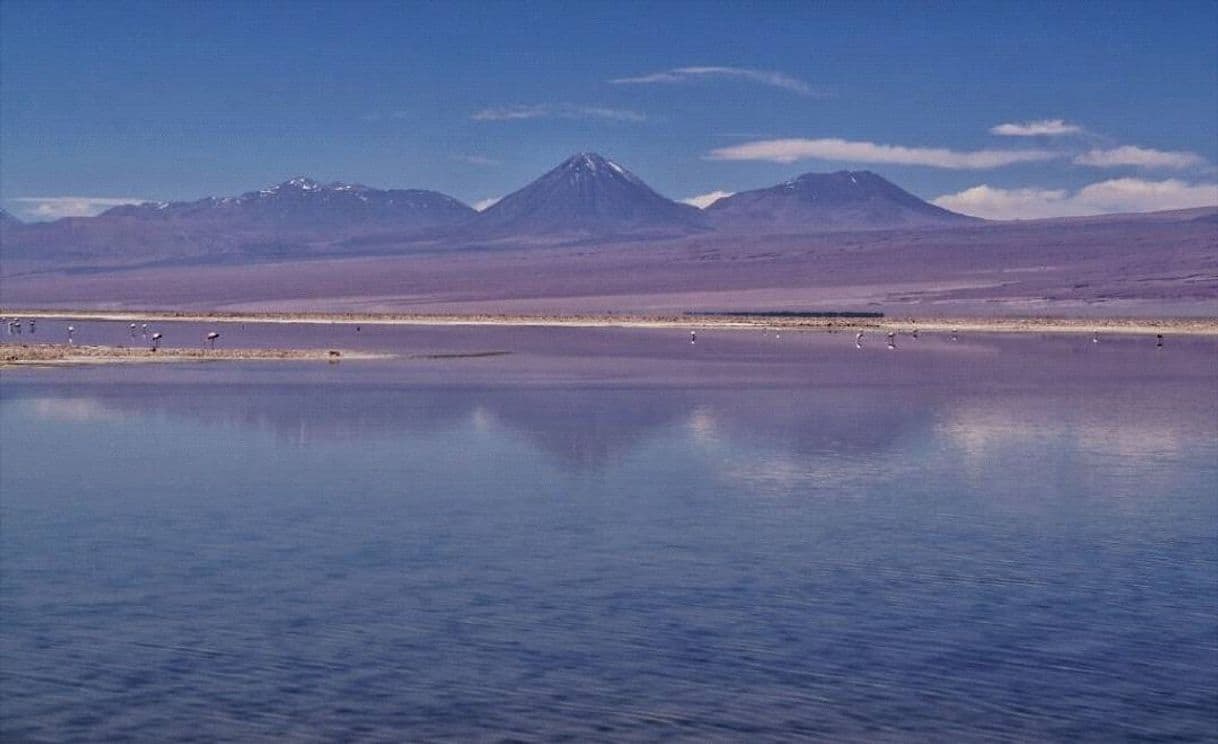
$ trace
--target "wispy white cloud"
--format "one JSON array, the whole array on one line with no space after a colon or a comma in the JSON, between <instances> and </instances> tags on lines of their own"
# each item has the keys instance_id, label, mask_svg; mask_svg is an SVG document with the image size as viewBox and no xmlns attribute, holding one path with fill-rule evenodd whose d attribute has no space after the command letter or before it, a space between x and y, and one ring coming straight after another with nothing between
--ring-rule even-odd
<instances>
[{"instance_id":1,"label":"wispy white cloud","mask_svg":"<svg viewBox=\"0 0 1218 744\"><path fill-rule=\"evenodd\" d=\"M1061 119L1047 119L1022 122L1005 123L994 126L989 130L992 134L1004 136L1026 137L1037 136L1057 136L1083 133L1083 127L1075 124L1068 123Z\"/></svg>"},{"instance_id":2,"label":"wispy white cloud","mask_svg":"<svg viewBox=\"0 0 1218 744\"><path fill-rule=\"evenodd\" d=\"M1191 183L1176 179L1153 181L1134 178L1119 178L1088 185L1079 191L1078 198L1084 203L1106 212L1145 211L1176 209L1213 205L1218 207L1218 183Z\"/></svg>"},{"instance_id":3,"label":"wispy white cloud","mask_svg":"<svg viewBox=\"0 0 1218 744\"><path fill-rule=\"evenodd\" d=\"M681 200L682 202L696 207L700 209L704 209L719 200L732 195L736 192L729 192L720 190L716 190L711 192L690 197Z\"/></svg>"},{"instance_id":4,"label":"wispy white cloud","mask_svg":"<svg viewBox=\"0 0 1218 744\"><path fill-rule=\"evenodd\" d=\"M620 122L641 122L646 120L646 115L636 111L595 105L579 105L567 103L550 104L514 105L485 108L474 113L471 118L477 121L505 121L550 118L577 119L595 119Z\"/></svg>"},{"instance_id":5,"label":"wispy white cloud","mask_svg":"<svg viewBox=\"0 0 1218 744\"><path fill-rule=\"evenodd\" d=\"M1008 189L981 185L953 194L944 195L932 200L934 204L954 211L990 219L1025 219L1165 210L1218 205L1218 183L1190 183L1175 179L1152 181L1133 178L1120 178L1090 184L1074 192L1063 189L1024 188Z\"/></svg>"},{"instance_id":6,"label":"wispy white cloud","mask_svg":"<svg viewBox=\"0 0 1218 744\"><path fill-rule=\"evenodd\" d=\"M786 163L809 159L862 163L880 163L924 166L951 169L988 169L1016 163L1042 161L1061 157L1058 153L1039 149L958 151L942 148L911 147L830 138L826 139L780 139L756 141L712 150L708 157L715 160L757 160Z\"/></svg>"},{"instance_id":7,"label":"wispy white cloud","mask_svg":"<svg viewBox=\"0 0 1218 744\"><path fill-rule=\"evenodd\" d=\"M1070 203L1068 191L1061 189L1020 188L1014 189L1004 189L982 184L957 193L944 195L930 201L935 204L946 209L988 219L1025 219L1086 214L1094 214L1094 211L1079 212L1077 206Z\"/></svg>"},{"instance_id":8,"label":"wispy white cloud","mask_svg":"<svg viewBox=\"0 0 1218 744\"><path fill-rule=\"evenodd\" d=\"M495 167L503 164L500 160L479 155L464 155L456 157L456 160L472 165L486 167Z\"/></svg>"},{"instance_id":9,"label":"wispy white cloud","mask_svg":"<svg viewBox=\"0 0 1218 744\"><path fill-rule=\"evenodd\" d=\"M502 197L492 197L477 201L473 204L473 208L479 212L483 211L492 206L500 201Z\"/></svg>"},{"instance_id":10,"label":"wispy white cloud","mask_svg":"<svg viewBox=\"0 0 1218 744\"><path fill-rule=\"evenodd\" d=\"M94 197L72 196L55 196L53 197L21 197L10 200L20 205L17 209L22 217L40 220L51 220L67 217L75 217L94 216L114 206L143 203L148 199L129 197Z\"/></svg>"},{"instance_id":11,"label":"wispy white cloud","mask_svg":"<svg viewBox=\"0 0 1218 744\"><path fill-rule=\"evenodd\" d=\"M1074 158L1074 164L1098 167L1109 167L1132 166L1145 168L1182 169L1205 165L1207 161L1196 153L1185 151L1163 151L1135 146L1121 146L1110 149L1093 149Z\"/></svg>"},{"instance_id":12,"label":"wispy white cloud","mask_svg":"<svg viewBox=\"0 0 1218 744\"><path fill-rule=\"evenodd\" d=\"M726 66L693 66L677 68L633 77L618 78L609 81L614 84L678 84L710 79L719 79L740 80L783 89L805 96L820 96L825 94L814 89L807 82L781 72Z\"/></svg>"}]
</instances>

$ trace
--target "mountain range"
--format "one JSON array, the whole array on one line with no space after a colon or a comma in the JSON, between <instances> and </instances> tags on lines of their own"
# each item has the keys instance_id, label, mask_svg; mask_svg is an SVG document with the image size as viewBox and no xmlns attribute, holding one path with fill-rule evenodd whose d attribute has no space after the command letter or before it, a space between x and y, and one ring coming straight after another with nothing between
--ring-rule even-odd
<instances>
[{"instance_id":1,"label":"mountain range","mask_svg":"<svg viewBox=\"0 0 1218 744\"><path fill-rule=\"evenodd\" d=\"M144 220L179 221L203 220L228 225L260 225L294 227L346 227L369 224L397 227L405 230L420 229L458 224L475 215L475 210L453 198L437 192L424 190L381 190L361 185L339 182L323 185L308 177L297 177L271 187L233 197L211 197L189 202L152 202L114 207L100 215L104 218L131 217Z\"/></svg>"},{"instance_id":2,"label":"mountain range","mask_svg":"<svg viewBox=\"0 0 1218 744\"><path fill-rule=\"evenodd\" d=\"M11 307L116 307L425 312L683 312L693 310L834 309L947 314L1009 312L1212 315L1218 308L1218 207L1150 213L1000 222L978 220L936 208L867 170L805 175L779 185L729 196L702 210L668 200L620 165L591 153L580 153L481 213L437 192L380 189L299 178L241 196L122 206L93 217L24 224L7 217L0 219L0 301Z\"/></svg>"},{"instance_id":3,"label":"mountain range","mask_svg":"<svg viewBox=\"0 0 1218 744\"><path fill-rule=\"evenodd\" d=\"M114 207L98 215L27 224L5 212L0 213L0 273L8 276L48 270L94 270L180 264L239 264L293 261L297 259L390 256L461 256L470 250L597 244L605 252L646 240L649 246L689 246L709 257L721 256L728 246L848 245L880 232L903 244L933 239L957 241L943 231L1001 230L1002 241L1068 246L1067 233L1095 220L1110 226L1133 219L1153 230L1156 214L1046 220L1018 223L988 222L934 206L868 170L839 170L835 173L808 173L769 188L738 192L701 209L665 198L626 168L593 152L581 152L481 212L439 192L413 189L375 189L368 186L299 178L241 195L177 202L150 202ZM1164 213L1163 230L1191 230L1184 224L1214 225L1214 208L1194 213Z\"/></svg>"},{"instance_id":4,"label":"mountain range","mask_svg":"<svg viewBox=\"0 0 1218 744\"><path fill-rule=\"evenodd\" d=\"M722 232L816 232L962 224L977 221L931 205L869 171L807 174L779 186L736 194L703 210L663 197L626 168L595 153L578 153L527 185L480 212L440 192L414 189L382 189L340 182L323 184L304 176L242 195L175 202L150 202L114 207L94 217L63 218L52 222L23 223L5 212L0 223L0 242L7 260L99 261L106 264L281 258L455 248L479 244L656 239Z\"/></svg>"}]
</instances>

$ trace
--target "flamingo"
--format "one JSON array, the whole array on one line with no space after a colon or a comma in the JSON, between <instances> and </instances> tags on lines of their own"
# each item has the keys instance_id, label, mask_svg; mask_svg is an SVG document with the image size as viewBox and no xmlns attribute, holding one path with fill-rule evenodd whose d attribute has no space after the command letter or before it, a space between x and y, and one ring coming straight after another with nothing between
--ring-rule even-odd
<instances>
[{"instance_id":1,"label":"flamingo","mask_svg":"<svg viewBox=\"0 0 1218 744\"><path fill-rule=\"evenodd\" d=\"M862 349L862 343L864 335L864 331L859 331L856 335L856 349Z\"/></svg>"},{"instance_id":2,"label":"flamingo","mask_svg":"<svg viewBox=\"0 0 1218 744\"><path fill-rule=\"evenodd\" d=\"M215 342L220 336L219 332L212 331L207 334L206 339L209 343L211 349L214 349Z\"/></svg>"},{"instance_id":3,"label":"flamingo","mask_svg":"<svg viewBox=\"0 0 1218 744\"><path fill-rule=\"evenodd\" d=\"M887 346L889 350L896 350L895 337L895 332L890 331L887 335Z\"/></svg>"},{"instance_id":4,"label":"flamingo","mask_svg":"<svg viewBox=\"0 0 1218 744\"><path fill-rule=\"evenodd\" d=\"M151 334L151 340L152 344L151 349L153 352L157 351L158 346L160 341L163 337L163 333L158 332Z\"/></svg>"},{"instance_id":5,"label":"flamingo","mask_svg":"<svg viewBox=\"0 0 1218 744\"><path fill-rule=\"evenodd\" d=\"M67 327L67 331L68 341L69 345L74 345L73 336L76 330L74 326L70 325Z\"/></svg>"},{"instance_id":6,"label":"flamingo","mask_svg":"<svg viewBox=\"0 0 1218 744\"><path fill-rule=\"evenodd\" d=\"M1163 334L1159 333L1157 336L1156 348L1162 348L1164 345L1164 339Z\"/></svg>"},{"instance_id":7,"label":"flamingo","mask_svg":"<svg viewBox=\"0 0 1218 744\"><path fill-rule=\"evenodd\" d=\"M692 344L696 343L696 331L691 330L690 335L690 343Z\"/></svg>"}]
</instances>

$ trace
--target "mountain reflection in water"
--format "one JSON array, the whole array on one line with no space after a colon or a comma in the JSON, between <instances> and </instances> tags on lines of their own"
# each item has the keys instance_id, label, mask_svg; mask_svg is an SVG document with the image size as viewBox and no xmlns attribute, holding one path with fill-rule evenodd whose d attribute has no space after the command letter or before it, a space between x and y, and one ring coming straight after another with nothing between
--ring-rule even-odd
<instances>
[{"instance_id":1,"label":"mountain reflection in water","mask_svg":"<svg viewBox=\"0 0 1218 744\"><path fill-rule=\"evenodd\" d=\"M626 363L604 350L594 364L545 357L547 377L535 380L546 345L523 333L518 355L480 366L340 365L334 367L211 365L6 373L0 405L0 732L5 740L593 740L822 739L835 741L1204 739L1215 730L1218 494L1218 405L1210 345L1176 345L1168 357L1114 344L1100 362L1061 344L999 342L897 357L813 340L780 348L753 340L760 361L744 367L748 344L690 366L663 335ZM679 383L652 381L670 367Z\"/></svg>"}]
</instances>

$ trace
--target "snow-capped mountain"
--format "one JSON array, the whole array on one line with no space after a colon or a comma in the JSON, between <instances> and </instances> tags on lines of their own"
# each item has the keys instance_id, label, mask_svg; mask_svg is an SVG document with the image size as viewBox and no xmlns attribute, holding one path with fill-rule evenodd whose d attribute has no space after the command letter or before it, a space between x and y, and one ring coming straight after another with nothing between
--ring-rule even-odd
<instances>
[{"instance_id":1,"label":"snow-capped mountain","mask_svg":"<svg viewBox=\"0 0 1218 744\"><path fill-rule=\"evenodd\" d=\"M831 173L808 173L776 186L738 193L718 200L706 208L705 213L717 229L727 231L812 232L834 230L857 230L939 226L977 222L976 218L965 216L930 204L870 171L840 171Z\"/></svg>"},{"instance_id":2,"label":"snow-capped mountain","mask_svg":"<svg viewBox=\"0 0 1218 744\"><path fill-rule=\"evenodd\" d=\"M455 225L474 216L474 210L456 199L437 192L424 190L382 190L361 185L338 182L323 185L308 177L297 177L271 187L232 197L210 197L190 202L153 202L115 207L102 214L101 218L126 217L175 221L196 220L318 228L335 228L357 226L402 229L422 229Z\"/></svg>"},{"instance_id":3,"label":"snow-capped mountain","mask_svg":"<svg viewBox=\"0 0 1218 744\"><path fill-rule=\"evenodd\" d=\"M186 202L152 202L114 207L95 217L76 217L47 222L4 225L2 237L5 259L130 264L187 261L241 261L385 251L384 245L427 239L469 220L477 213L472 208L442 193L423 190L385 190L339 182L324 184L301 176L264 189L228 197L210 197Z\"/></svg>"},{"instance_id":4,"label":"snow-capped mountain","mask_svg":"<svg viewBox=\"0 0 1218 744\"><path fill-rule=\"evenodd\" d=\"M580 153L572 156L528 185L510 194L478 215L471 225L477 231L488 234L527 235L561 234L614 235L637 233L683 234L704 228L704 216L695 208L666 199L622 166L595 153Z\"/></svg>"}]
</instances>

